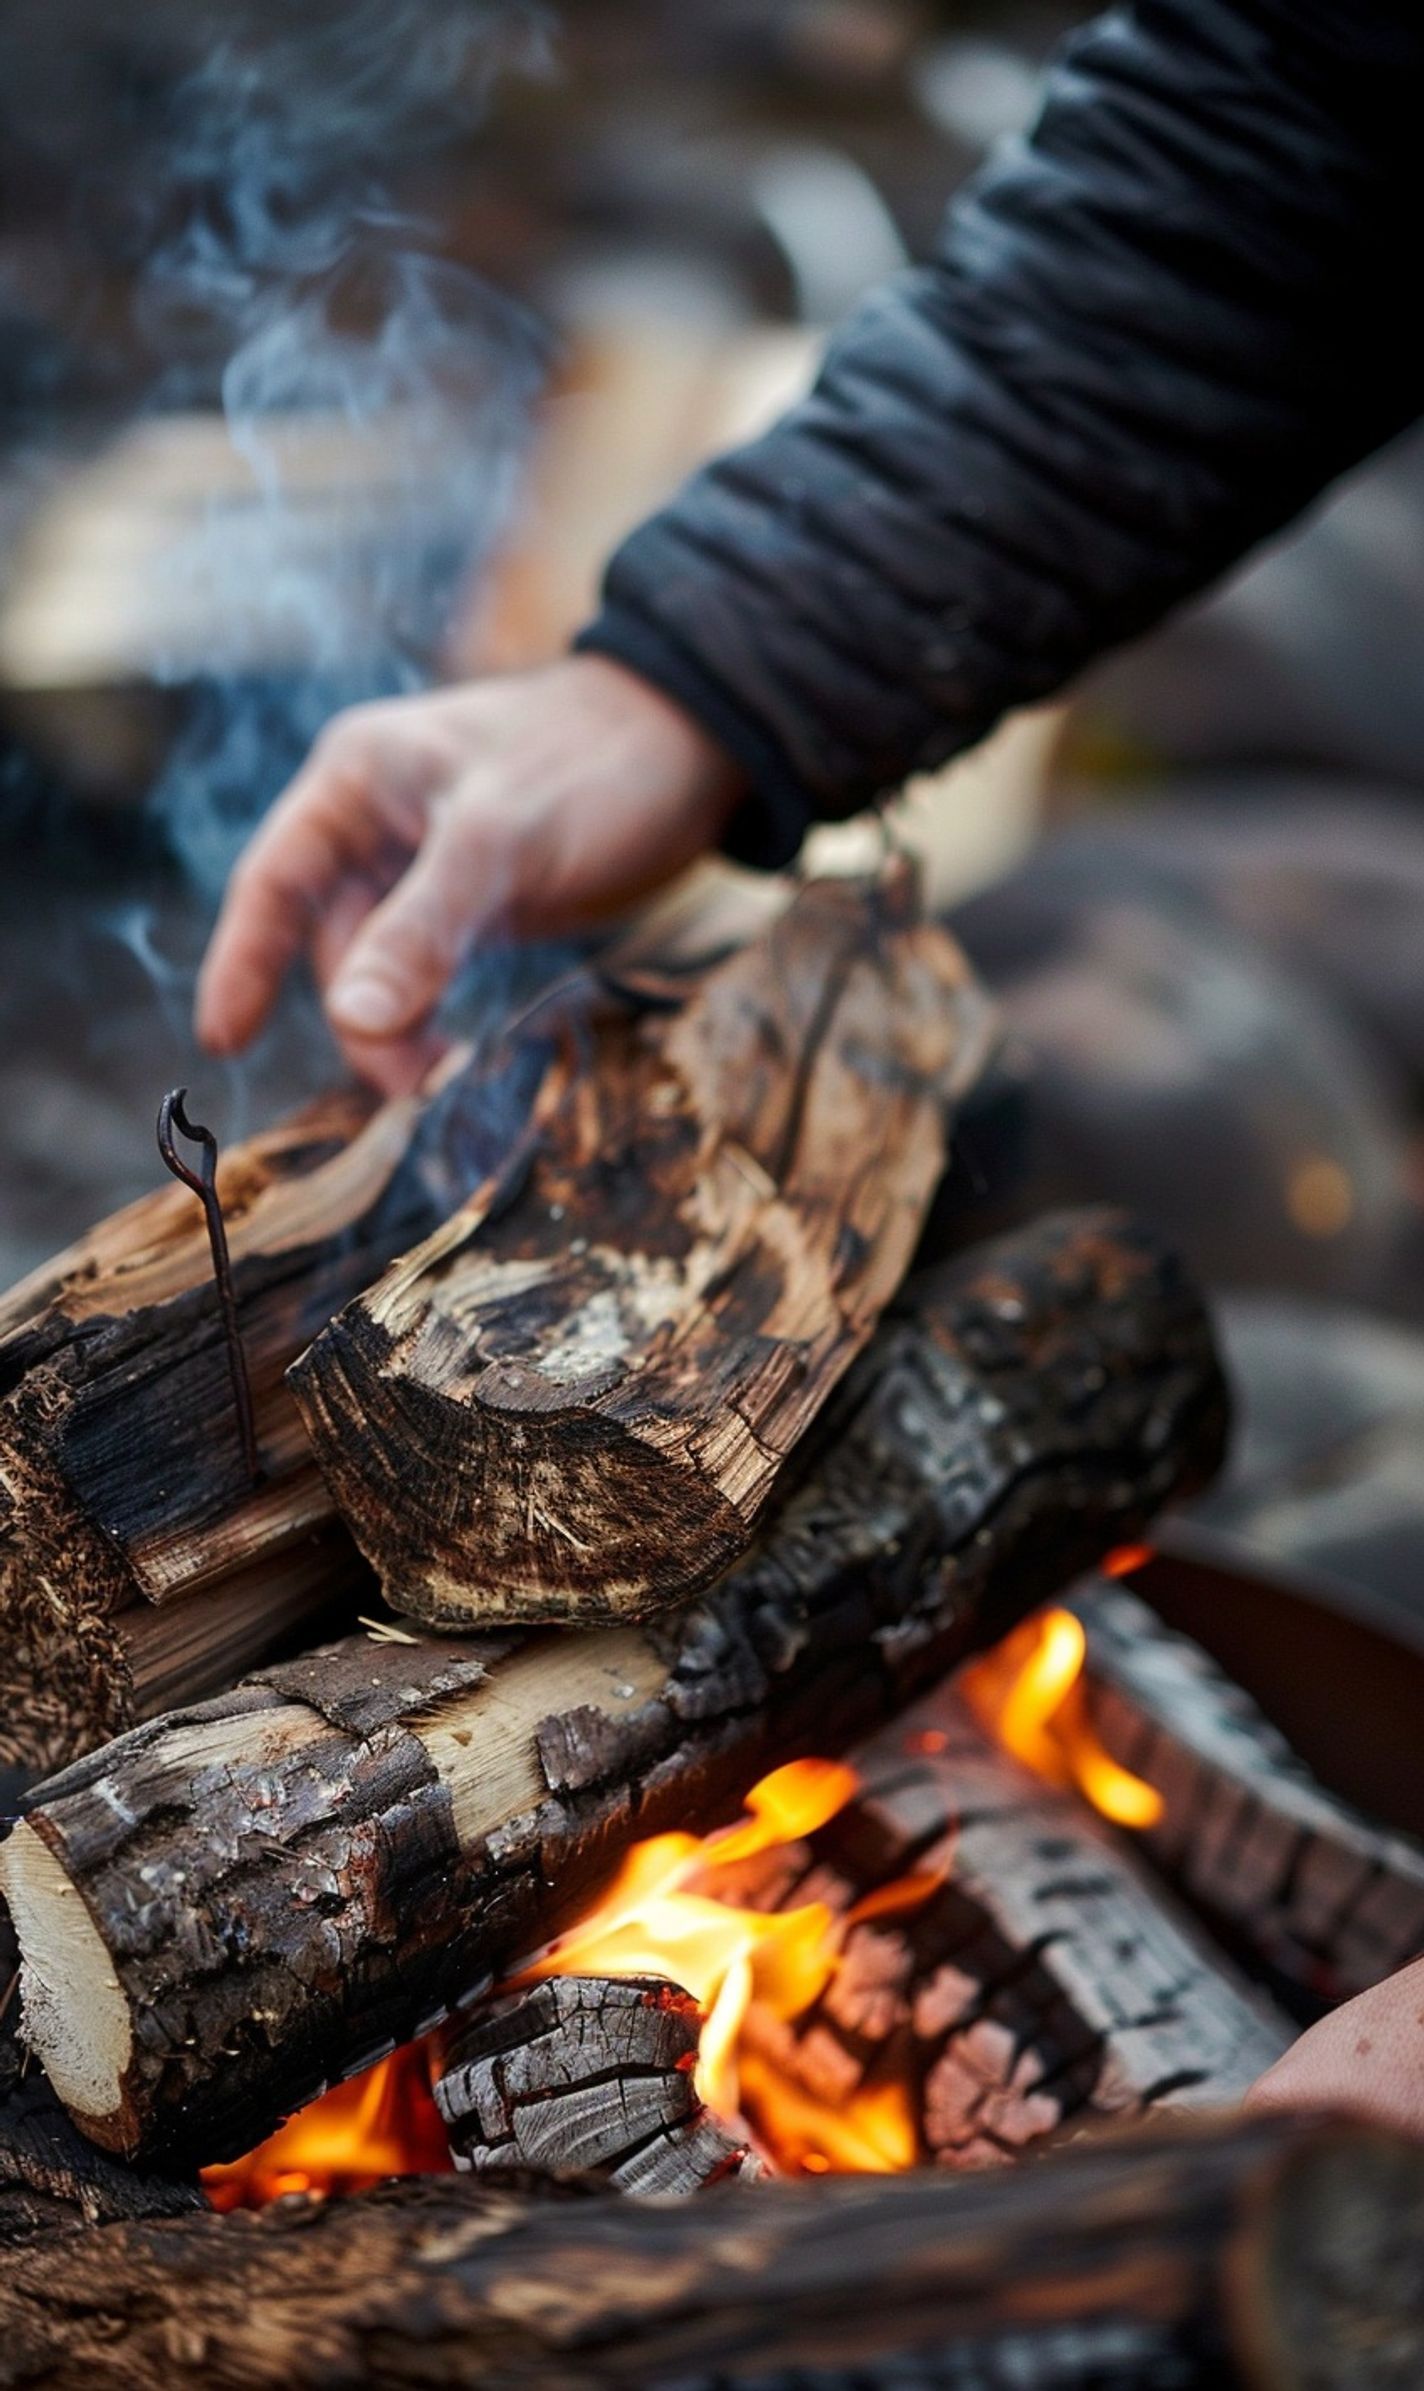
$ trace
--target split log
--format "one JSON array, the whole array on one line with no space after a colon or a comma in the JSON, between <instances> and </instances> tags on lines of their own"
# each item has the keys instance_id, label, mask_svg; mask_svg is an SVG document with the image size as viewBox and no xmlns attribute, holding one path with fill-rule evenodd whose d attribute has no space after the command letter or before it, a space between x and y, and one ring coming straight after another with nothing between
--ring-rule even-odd
<instances>
[{"instance_id":1,"label":"split log","mask_svg":"<svg viewBox=\"0 0 1424 2391\"><path fill-rule=\"evenodd\" d=\"M971 1081L984 1061L988 1012L948 934L921 919L913 874L901 867L879 880L810 882L767 931L706 977L684 1006L609 1016L594 1026L592 1053L544 1088L528 1172L506 1201L492 1208L487 1189L340 1315L290 1373L319 1460L339 1507L394 1605L434 1626L640 1618L687 1599L743 1552L792 1452L901 1283L944 1168L948 1099Z\"/></svg>"},{"instance_id":2,"label":"split log","mask_svg":"<svg viewBox=\"0 0 1424 2391\"><path fill-rule=\"evenodd\" d=\"M1112 1546L1137 1536L1156 1509L1214 1467L1224 1435L1225 1393L1201 1303L1178 1265L1117 1215L1088 1213L1039 1224L921 1278L843 1387L807 1472L750 1555L690 1610L650 1626L537 1638L380 1646L357 1638L309 1661L266 1670L232 1695L138 1729L48 1784L0 1857L25 1956L25 2029L84 2129L111 2148L175 2147L210 2162L251 2149L284 2113L513 1970L589 1902L633 1840L672 1826L708 1828L735 1814L750 1783L780 1760L842 1750Z\"/></svg>"},{"instance_id":3,"label":"split log","mask_svg":"<svg viewBox=\"0 0 1424 2391\"><path fill-rule=\"evenodd\" d=\"M522 2200L466 2176L410 2180L348 2202L284 2201L259 2214L113 2227L86 2240L82 2269L62 2246L0 2255L0 2368L7 2383L45 2391L138 2391L194 2373L213 2391L416 2391L714 2391L714 2386L951 2391L1361 2391L1411 2391L1424 2377L1424 2152L1354 2124L1280 2118L1107 2134L1020 2169L960 2180L935 2173L718 2189L695 2201L660 2203L609 2197Z\"/></svg>"},{"instance_id":4,"label":"split log","mask_svg":"<svg viewBox=\"0 0 1424 2391\"><path fill-rule=\"evenodd\" d=\"M1424 1952L1424 1847L1400 1832L1379 1826L1323 1788L1246 1693L1194 1642L1165 1625L1146 1603L1122 1587L1102 1582L1080 1592L1073 1604L1087 1632L1086 1699L1091 1722L1109 1754L1155 1787L1164 1802L1161 1818L1143 1837L1156 1863L1227 1937L1270 1971L1278 1986L1313 2014L1372 1986Z\"/></svg>"},{"instance_id":5,"label":"split log","mask_svg":"<svg viewBox=\"0 0 1424 2391\"><path fill-rule=\"evenodd\" d=\"M737 2174L758 2178L767 2170L759 2157L704 2105L695 2087L694 2072L702 2020L698 2005L685 1990L662 1979L557 1977L483 2004L451 2038L434 2091L457 2167L483 2173L526 2169L553 2180L595 2176L630 2194L685 2195Z\"/></svg>"},{"instance_id":6,"label":"split log","mask_svg":"<svg viewBox=\"0 0 1424 2391\"><path fill-rule=\"evenodd\" d=\"M323 1611L369 1581L334 1517L283 1373L318 1329L407 1245L427 1234L501 1158L547 1057L534 1045L444 1081L427 1095L376 1108L357 1095L328 1098L228 1154L219 1168L243 1338L253 1385L263 1478L249 1487L238 1442L201 1206L172 1184L119 1213L0 1303L0 1616L5 1632L7 1695L0 1756L34 1768L59 1765L164 1703L212 1692L287 1637L322 1633ZM205 1607L176 1616L188 1598Z\"/></svg>"},{"instance_id":7,"label":"split log","mask_svg":"<svg viewBox=\"0 0 1424 2391\"><path fill-rule=\"evenodd\" d=\"M1160 2104L1222 2107L1239 2098L1291 2042L1292 2028L1244 1983L1126 1846L1077 1796L1043 1784L990 1740L953 1687L943 1687L849 1756L862 1782L861 1796L812 1836L734 1868L709 1871L704 1888L720 1899L780 1912L814 1900L848 1923L840 1965L817 2001L788 2023L752 2007L744 2036L743 2100L748 2117L767 2151L790 2164L799 2154L798 2135L897 2095L918 2157L955 2167L994 2165L1073 2121L1142 2114ZM909 1879L942 1878L928 1899L894 1897Z\"/></svg>"}]
</instances>

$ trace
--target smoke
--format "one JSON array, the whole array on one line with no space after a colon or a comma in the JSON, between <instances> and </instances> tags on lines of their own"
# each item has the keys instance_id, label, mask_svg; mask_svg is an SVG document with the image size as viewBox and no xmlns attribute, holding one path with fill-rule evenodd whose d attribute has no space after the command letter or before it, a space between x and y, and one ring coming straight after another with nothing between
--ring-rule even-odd
<instances>
[{"instance_id":1,"label":"smoke","mask_svg":"<svg viewBox=\"0 0 1424 2391\"><path fill-rule=\"evenodd\" d=\"M476 122L498 72L541 62L543 12L513 0L305 0L299 12L223 11L225 33L172 92L150 156L136 314L154 364L153 403L173 415L218 382L227 453L204 449L201 424L190 427L192 478L204 494L165 552L150 674L185 693L181 728L150 801L166 842L210 907L251 827L337 704L420 686L431 678L454 600L503 524L543 358L539 333L520 308L438 253L439 226L398 209L392 192L416 165Z\"/></svg>"}]
</instances>

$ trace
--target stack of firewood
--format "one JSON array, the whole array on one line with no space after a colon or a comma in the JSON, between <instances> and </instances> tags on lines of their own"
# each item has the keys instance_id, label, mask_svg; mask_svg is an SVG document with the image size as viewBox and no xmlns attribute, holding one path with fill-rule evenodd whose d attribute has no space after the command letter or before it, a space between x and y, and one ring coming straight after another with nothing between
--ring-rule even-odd
<instances>
[{"instance_id":1,"label":"stack of firewood","mask_svg":"<svg viewBox=\"0 0 1424 2391\"><path fill-rule=\"evenodd\" d=\"M1291 2032L1165 1883L1231 1930L1238 1955L1318 2001L1370 1981L1424 1940L1424 1856L1327 1797L1200 1656L1107 1585L1079 1594L1096 1733L1167 1789L1147 1864L1078 1800L1010 1759L949 1673L1209 1474L1222 1448L1226 1399L1205 1313L1184 1272L1144 1231L1112 1215L1065 1216L952 1255L915 1249L945 1169L955 1105L985 1059L987 1012L959 956L895 869L873 882L810 883L750 937L664 936L582 970L406 1104L331 1103L229 1157L221 1177L261 1466L246 1475L197 1209L171 1189L110 1222L0 1308L0 1575L10 1692L0 1753L35 1784L0 1856L19 1976L1 1948L0 2201L0 2380L150 2384L200 2365L217 2384L805 2381L1282 2383L1408 2380L1358 2372L1368 2315L1423 2360L1401 2239L1424 2208L1420 2166L1387 2141L1340 2127L1161 2125L1005 2171L1030 2144L1159 2107L1234 2102ZM766 1911L816 1899L835 1922L836 1966L797 2016L748 2015L745 2115L713 2115L695 2086L700 2014L675 1981L517 1975L598 1896L631 1844L668 1828L713 1830L779 1762L850 1752L861 1790L821 1827L745 1862L719 1892ZM466 2179L249 2218L203 2214L193 2170L242 2153L326 2084L440 2028L439 2108ZM896 2088L922 2178L792 2189L759 2080L826 2106ZM1199 1821L1252 1803L1250 1882L1198 1851ZM646 2208L628 2194L697 2191L687 2207ZM1355 1869L1358 1901L1324 1898Z\"/></svg>"}]
</instances>

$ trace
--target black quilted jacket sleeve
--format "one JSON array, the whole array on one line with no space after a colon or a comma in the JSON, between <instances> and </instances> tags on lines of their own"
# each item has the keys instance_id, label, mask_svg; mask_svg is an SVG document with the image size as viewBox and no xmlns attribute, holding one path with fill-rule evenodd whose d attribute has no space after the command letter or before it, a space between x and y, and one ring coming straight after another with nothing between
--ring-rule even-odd
<instances>
[{"instance_id":1,"label":"black quilted jacket sleeve","mask_svg":"<svg viewBox=\"0 0 1424 2391\"><path fill-rule=\"evenodd\" d=\"M1006 708L1047 695L1094 657L1199 588L1424 406L1419 270L1424 123L1424 0L1140 0L1100 18L1069 43L1049 79L1037 127L956 199L933 260L869 298L836 337L815 390L766 436L706 468L614 556L599 617L578 644L618 657L683 702L749 766L756 790L730 842L748 860L777 865L793 853L813 815L842 816L979 738Z\"/></svg>"}]
</instances>

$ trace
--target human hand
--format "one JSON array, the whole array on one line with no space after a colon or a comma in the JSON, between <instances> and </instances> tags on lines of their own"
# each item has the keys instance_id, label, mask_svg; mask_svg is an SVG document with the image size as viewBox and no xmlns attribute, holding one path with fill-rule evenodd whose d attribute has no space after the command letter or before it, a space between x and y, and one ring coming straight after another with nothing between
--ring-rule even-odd
<instances>
[{"instance_id":1,"label":"human hand","mask_svg":"<svg viewBox=\"0 0 1424 2391\"><path fill-rule=\"evenodd\" d=\"M1342 2110L1424 2140L1424 1963L1421 1959L1348 2002L1311 2027L1247 2094L1247 2106L1254 2109L1313 2108Z\"/></svg>"},{"instance_id":2,"label":"human hand","mask_svg":"<svg viewBox=\"0 0 1424 2391\"><path fill-rule=\"evenodd\" d=\"M333 720L237 865L200 976L196 1014L199 1039L214 1054L240 1051L264 1023L288 968L304 950L311 958L333 1030L356 1070L389 1093L414 1083L437 1049L428 1027L432 1012L481 932L560 935L616 913L674 876L718 840L745 785L738 766L681 708L619 664L586 654L535 672L354 708Z\"/></svg>"}]
</instances>

